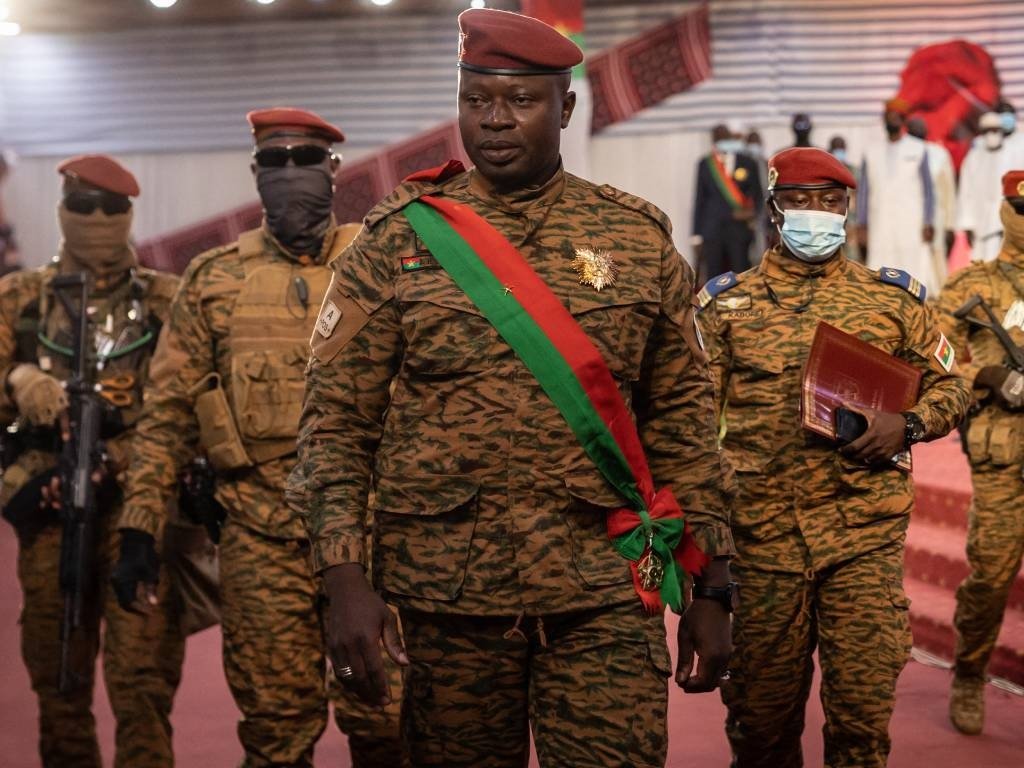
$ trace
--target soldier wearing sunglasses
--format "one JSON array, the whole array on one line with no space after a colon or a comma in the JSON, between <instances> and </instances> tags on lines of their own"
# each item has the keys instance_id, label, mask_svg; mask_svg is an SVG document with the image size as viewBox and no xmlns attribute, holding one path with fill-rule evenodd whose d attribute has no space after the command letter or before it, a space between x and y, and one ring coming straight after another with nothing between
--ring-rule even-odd
<instances>
[{"instance_id":1,"label":"soldier wearing sunglasses","mask_svg":"<svg viewBox=\"0 0 1024 768\"><path fill-rule=\"evenodd\" d=\"M249 113L255 142L251 166L264 211L262 227L242 234L238 241L196 257L186 271L146 387L146 404L128 482L127 508L120 525L140 535L158 535L178 472L200 447L216 472L217 499L227 512L220 536L220 571L225 674L242 717L238 729L247 768L267 766L312 766L314 745L328 723L327 666L322 622L323 598L309 563L309 543L300 517L285 500L285 483L296 462L296 443L309 339L332 274L328 265L348 245L360 225L337 226L332 214L334 175L340 161L330 148L344 138L340 130L315 114L298 109L282 108ZM334 699L337 724L348 734L353 766L401 766L397 703L382 710L356 704L354 695L339 689ZM390 675L395 686L401 685L397 665ZM137 586L141 602L149 585Z\"/></svg>"},{"instance_id":2,"label":"soldier wearing sunglasses","mask_svg":"<svg viewBox=\"0 0 1024 768\"><path fill-rule=\"evenodd\" d=\"M178 281L175 276L139 268L130 240L132 201L140 192L135 176L110 157L91 155L70 159L59 166L64 188L57 214L63 238L54 261L43 268L13 273L0 280L0 375L6 385L0 389L0 419L7 428L1 501L4 517L16 525L19 541L18 572L23 592L22 652L39 704L41 765L71 768L100 768L101 763L92 711L93 681L90 674L70 692L58 692L59 643L63 604L59 581L62 532L53 503L42 504L44 490L58 490L52 477L61 443L60 424L68 402L62 383L71 374L72 326L51 285L56 275L86 273L89 288L88 333L94 353L89 363L104 403L104 479L97 489L100 523L96 556L98 593L86 621L89 652L94 659L99 647L100 615L105 615L104 678L117 724L115 765L149 768L173 765L170 713L185 647L173 601L165 599L145 615L116 610L114 592L104 577L119 545L124 558L155 562L154 539L119 535L114 524L121 507L123 475L142 402L142 382ZM158 594L166 599L171 585L164 583Z\"/></svg>"}]
</instances>

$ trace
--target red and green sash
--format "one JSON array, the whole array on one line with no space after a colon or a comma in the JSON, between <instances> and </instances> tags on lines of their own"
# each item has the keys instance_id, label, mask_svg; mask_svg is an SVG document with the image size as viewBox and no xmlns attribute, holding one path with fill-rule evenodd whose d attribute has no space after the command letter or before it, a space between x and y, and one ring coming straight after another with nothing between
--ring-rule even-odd
<instances>
[{"instance_id":1,"label":"red and green sash","mask_svg":"<svg viewBox=\"0 0 1024 768\"><path fill-rule=\"evenodd\" d=\"M678 611L681 607L683 571L698 575L708 560L688 531L680 508L670 489L656 490L634 422L600 353L561 302L510 242L468 206L441 198L423 197L403 210L413 229L453 280L463 290L536 377L603 476L629 504L608 514L607 531L617 551L630 561L635 589L648 611L657 612L666 604ZM659 586L646 591L637 566L649 564L653 556L665 571Z\"/></svg>"},{"instance_id":2,"label":"red and green sash","mask_svg":"<svg viewBox=\"0 0 1024 768\"><path fill-rule=\"evenodd\" d=\"M729 205L734 211L752 207L752 201L741 191L725 168L718 153L713 151L707 156L706 161L713 179Z\"/></svg>"}]
</instances>

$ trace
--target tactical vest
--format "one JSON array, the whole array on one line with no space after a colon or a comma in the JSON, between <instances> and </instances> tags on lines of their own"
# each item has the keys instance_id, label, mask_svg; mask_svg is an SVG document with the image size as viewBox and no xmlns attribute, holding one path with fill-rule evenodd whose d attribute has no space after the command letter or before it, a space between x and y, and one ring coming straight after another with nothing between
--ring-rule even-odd
<instances>
[{"instance_id":1,"label":"tactical vest","mask_svg":"<svg viewBox=\"0 0 1024 768\"><path fill-rule=\"evenodd\" d=\"M328 265L305 266L282 260L267 261L262 231L254 230L239 236L239 251L242 258L245 278L228 323L231 358L230 380L223 383L230 391L231 412L245 451L252 463L259 464L294 453L304 393L304 373L309 354L308 339L333 273Z\"/></svg>"},{"instance_id":2,"label":"tactical vest","mask_svg":"<svg viewBox=\"0 0 1024 768\"><path fill-rule=\"evenodd\" d=\"M148 305L150 286L148 280L133 270L128 278L108 291L90 296L90 325L89 366L93 372L98 392L119 415L117 431L133 425L141 413L143 386L149 359L160 333L161 323ZM32 363L61 380L69 377L73 354L70 322L64 310L55 297L49 283L57 273L55 269L44 281L39 297L24 306L17 320L15 362Z\"/></svg>"}]
</instances>

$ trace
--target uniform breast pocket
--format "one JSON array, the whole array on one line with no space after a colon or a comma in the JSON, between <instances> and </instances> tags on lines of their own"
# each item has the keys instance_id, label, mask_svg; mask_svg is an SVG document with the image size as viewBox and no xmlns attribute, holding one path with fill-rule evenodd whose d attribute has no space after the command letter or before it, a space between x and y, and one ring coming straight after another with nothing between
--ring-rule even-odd
<instances>
[{"instance_id":1,"label":"uniform breast pocket","mask_svg":"<svg viewBox=\"0 0 1024 768\"><path fill-rule=\"evenodd\" d=\"M610 371L623 380L634 381L638 379L649 336L660 310L658 295L654 290L647 291L639 287L624 288L607 294L596 292L570 296L570 313L601 354Z\"/></svg>"},{"instance_id":2,"label":"uniform breast pocket","mask_svg":"<svg viewBox=\"0 0 1024 768\"><path fill-rule=\"evenodd\" d=\"M373 557L375 583L379 588L394 594L444 601L455 600L462 591L478 511L479 483L471 477L460 475L389 475L381 478L373 503L374 527Z\"/></svg>"},{"instance_id":3,"label":"uniform breast pocket","mask_svg":"<svg viewBox=\"0 0 1024 768\"><path fill-rule=\"evenodd\" d=\"M733 353L733 362L727 389L727 402L731 405L773 405L786 398L786 382L782 379L787 366L787 358L779 352L758 347L752 344L736 344ZM799 361L792 361L796 366Z\"/></svg>"},{"instance_id":4,"label":"uniform breast pocket","mask_svg":"<svg viewBox=\"0 0 1024 768\"><path fill-rule=\"evenodd\" d=\"M258 440L294 438L297 434L304 393L304 371L306 352L302 345L286 350L241 352L232 357L232 393L235 417L242 437Z\"/></svg>"},{"instance_id":5,"label":"uniform breast pocket","mask_svg":"<svg viewBox=\"0 0 1024 768\"><path fill-rule=\"evenodd\" d=\"M493 327L467 295L458 287L447 273L440 269L423 269L401 274L396 284L396 296L402 308L402 322L406 345L405 366L411 372L423 375L443 375L480 371L493 366L495 346L498 338Z\"/></svg>"}]
</instances>

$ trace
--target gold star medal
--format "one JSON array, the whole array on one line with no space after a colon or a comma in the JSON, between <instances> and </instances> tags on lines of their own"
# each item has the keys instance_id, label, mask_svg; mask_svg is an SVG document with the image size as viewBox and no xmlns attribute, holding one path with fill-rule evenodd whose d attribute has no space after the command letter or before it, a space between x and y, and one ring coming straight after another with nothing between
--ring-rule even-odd
<instances>
[{"instance_id":1,"label":"gold star medal","mask_svg":"<svg viewBox=\"0 0 1024 768\"><path fill-rule=\"evenodd\" d=\"M581 285L589 285L599 291L608 286L614 284L618 271L610 252L587 247L575 248L575 256L572 265L578 276Z\"/></svg>"}]
</instances>

